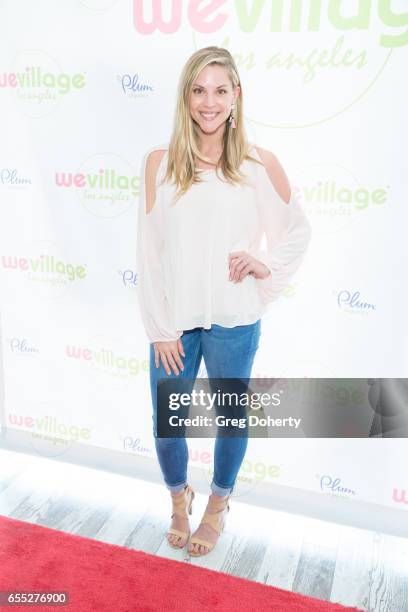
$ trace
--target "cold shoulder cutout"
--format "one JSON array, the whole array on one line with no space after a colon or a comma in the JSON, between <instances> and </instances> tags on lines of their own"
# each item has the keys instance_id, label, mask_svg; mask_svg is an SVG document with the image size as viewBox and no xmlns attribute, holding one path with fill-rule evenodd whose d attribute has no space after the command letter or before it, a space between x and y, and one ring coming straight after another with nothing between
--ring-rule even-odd
<instances>
[{"instance_id":1,"label":"cold shoulder cutout","mask_svg":"<svg viewBox=\"0 0 408 612\"><path fill-rule=\"evenodd\" d=\"M195 183L172 205L176 186L170 182L162 182L168 158L168 143L148 150L142 160L140 175L140 194L137 235L137 292L142 320L150 342L177 340L185 331L199 326L209 330L213 324L229 327L254 323L265 313L270 304L279 297L290 279L301 264L311 237L311 227L282 167L274 154L251 145L249 153L261 164L245 158L240 169L249 180L243 186L221 180L217 173L211 170L201 172L201 182ZM236 251L245 251L266 265L271 272L265 279L257 279L249 273L240 283L229 282L229 254ZM261 248L264 237L267 248Z\"/></svg>"},{"instance_id":2,"label":"cold shoulder cutout","mask_svg":"<svg viewBox=\"0 0 408 612\"><path fill-rule=\"evenodd\" d=\"M150 148L143 157L139 177L139 198L136 257L137 263L137 293L141 317L150 342L176 340L182 335L182 331L178 332L173 325L165 290L163 261L164 255L164 221L162 212L161 199L162 194L159 185L163 171L163 163L167 147L167 145Z\"/></svg>"},{"instance_id":3,"label":"cold shoulder cutout","mask_svg":"<svg viewBox=\"0 0 408 612\"><path fill-rule=\"evenodd\" d=\"M263 304L268 304L276 300L302 263L311 238L311 225L301 206L299 201L280 164L272 153L265 151L263 155L258 153L258 147L253 147L254 155L265 165L257 169L257 195L256 199L263 232L266 238L267 250L261 250L256 246L252 246L249 252L257 259L265 264L272 273L265 278L256 280ZM289 186L290 196L287 202L277 190L278 185L286 184L286 192Z\"/></svg>"},{"instance_id":4,"label":"cold shoulder cutout","mask_svg":"<svg viewBox=\"0 0 408 612\"><path fill-rule=\"evenodd\" d=\"M145 178L144 178L146 189L146 200L145 204L146 208L146 214L150 213L154 207L156 195L156 180L159 167L163 157L166 151L163 149L156 149L147 154L145 169Z\"/></svg>"},{"instance_id":5,"label":"cold shoulder cutout","mask_svg":"<svg viewBox=\"0 0 408 612\"><path fill-rule=\"evenodd\" d=\"M264 165L269 178L275 190L283 201L288 204L290 203L291 195L291 187L287 176L277 157L272 152L259 147L255 147L258 154Z\"/></svg>"}]
</instances>

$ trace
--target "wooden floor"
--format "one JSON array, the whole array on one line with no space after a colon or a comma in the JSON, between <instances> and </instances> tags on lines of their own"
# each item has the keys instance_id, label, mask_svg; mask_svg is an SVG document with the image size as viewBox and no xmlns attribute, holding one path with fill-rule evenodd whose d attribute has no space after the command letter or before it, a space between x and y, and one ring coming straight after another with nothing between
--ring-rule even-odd
<instances>
[{"instance_id":1,"label":"wooden floor","mask_svg":"<svg viewBox=\"0 0 408 612\"><path fill-rule=\"evenodd\" d=\"M216 547L207 557L195 558L186 556L186 550L174 550L166 543L165 534L169 524L171 504L169 495L164 487L113 474L16 453L0 450L0 514L33 523L177 560L194 564L303 594L369 611L408 612L408 539L348 527L247 505L231 498L231 507L225 530ZM196 493L191 521L192 531L198 526L208 498Z\"/></svg>"}]
</instances>

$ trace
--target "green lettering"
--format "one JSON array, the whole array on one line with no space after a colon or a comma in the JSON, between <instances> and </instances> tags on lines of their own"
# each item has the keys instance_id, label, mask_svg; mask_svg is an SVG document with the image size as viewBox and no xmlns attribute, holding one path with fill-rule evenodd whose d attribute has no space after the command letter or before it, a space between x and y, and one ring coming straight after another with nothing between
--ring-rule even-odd
<instances>
[{"instance_id":1,"label":"green lettering","mask_svg":"<svg viewBox=\"0 0 408 612\"><path fill-rule=\"evenodd\" d=\"M364 29L368 29L370 17L370 10L371 0L359 0L358 7L358 14L353 16L343 17L340 13L340 5L343 3L342 0L331 0L328 10L328 17L333 26L341 30Z\"/></svg>"},{"instance_id":2,"label":"green lettering","mask_svg":"<svg viewBox=\"0 0 408 612\"><path fill-rule=\"evenodd\" d=\"M390 0L379 0L378 7L378 13L381 20L384 24L393 27L402 27L408 25L408 12L397 14L393 13L390 7ZM380 35L380 45L389 48L395 48L400 47L408 43L408 29L398 36L386 35Z\"/></svg>"}]
</instances>

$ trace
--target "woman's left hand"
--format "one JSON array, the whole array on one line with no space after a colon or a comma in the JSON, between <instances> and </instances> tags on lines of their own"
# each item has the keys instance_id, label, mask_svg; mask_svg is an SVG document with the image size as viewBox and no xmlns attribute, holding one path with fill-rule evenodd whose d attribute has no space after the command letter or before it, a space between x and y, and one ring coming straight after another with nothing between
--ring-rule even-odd
<instances>
[{"instance_id":1,"label":"woman's left hand","mask_svg":"<svg viewBox=\"0 0 408 612\"><path fill-rule=\"evenodd\" d=\"M229 269L230 271L229 280L235 282L240 282L249 274L253 276L257 279L263 279L268 277L271 273L270 269L260 261L256 259L248 253L243 251L229 253Z\"/></svg>"}]
</instances>

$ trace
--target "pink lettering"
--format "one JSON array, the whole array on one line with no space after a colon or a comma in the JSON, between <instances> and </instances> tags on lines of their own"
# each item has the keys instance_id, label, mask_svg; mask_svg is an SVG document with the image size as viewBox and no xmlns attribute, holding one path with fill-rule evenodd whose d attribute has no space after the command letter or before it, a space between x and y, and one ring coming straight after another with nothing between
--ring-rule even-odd
<instances>
[{"instance_id":1,"label":"pink lettering","mask_svg":"<svg viewBox=\"0 0 408 612\"><path fill-rule=\"evenodd\" d=\"M163 7L162 0L151 0L151 21L147 23L144 13L144 3L139 0L134 0L133 5L133 16L135 29L140 33L145 35L154 33L156 29L165 34L172 34L179 30L181 25L183 0L166 0L165 7L170 10L170 17L165 21L163 17ZM192 0L188 3L187 12L187 17L192 28L198 32L203 33L212 33L222 28L229 17L227 13L219 13L214 15L227 0L211 0L207 5L200 8L203 0Z\"/></svg>"},{"instance_id":2,"label":"pink lettering","mask_svg":"<svg viewBox=\"0 0 408 612\"><path fill-rule=\"evenodd\" d=\"M152 20L149 24L144 20L143 9L144 3L139 0L135 0L133 3L134 15L134 25L136 30L142 34L151 34L157 29L161 31L162 33L171 34L175 32L180 28L181 20L182 0L171 0L171 14L170 19L166 24L162 17L162 4L161 0L152 0L151 4L152 16ZM168 0L167 4L169 7L170 3Z\"/></svg>"},{"instance_id":3,"label":"pink lettering","mask_svg":"<svg viewBox=\"0 0 408 612\"><path fill-rule=\"evenodd\" d=\"M196 31L203 33L212 33L222 28L227 20L229 15L225 13L216 15L211 21L205 21L206 18L220 8L227 0L212 0L211 3L199 11L199 6L203 0L192 0L188 6L188 18L191 25Z\"/></svg>"},{"instance_id":4,"label":"pink lettering","mask_svg":"<svg viewBox=\"0 0 408 612\"><path fill-rule=\"evenodd\" d=\"M393 501L397 502L398 503L402 503L408 505L408 500L406 499L406 495L407 491L405 490L399 490L395 488L393 490Z\"/></svg>"}]
</instances>

